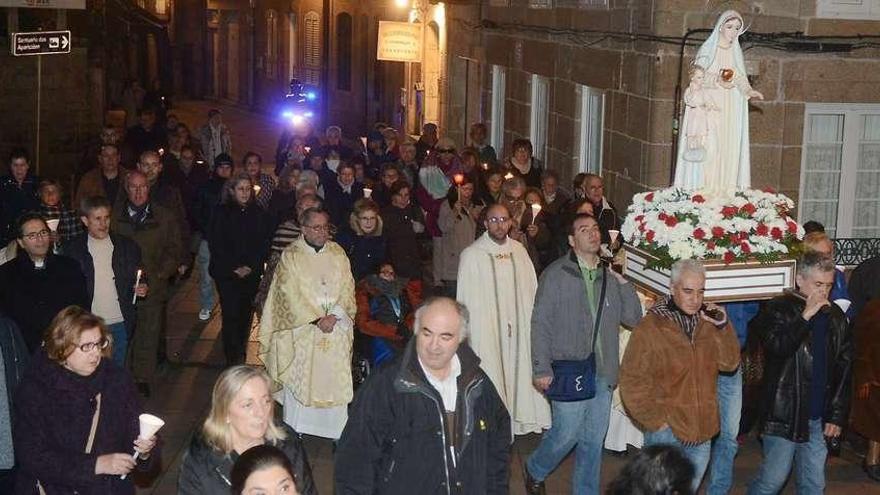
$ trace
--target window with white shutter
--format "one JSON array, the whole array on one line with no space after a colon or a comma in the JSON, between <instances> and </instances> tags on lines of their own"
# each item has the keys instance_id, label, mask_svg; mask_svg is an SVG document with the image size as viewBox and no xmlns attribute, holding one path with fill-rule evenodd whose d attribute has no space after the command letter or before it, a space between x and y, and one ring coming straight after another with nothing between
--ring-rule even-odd
<instances>
[{"instance_id":1,"label":"window with white shutter","mask_svg":"<svg viewBox=\"0 0 880 495\"><path fill-rule=\"evenodd\" d=\"M808 104L806 109L800 190L799 219L802 223L813 219L822 223L831 238L867 238L880 237L880 105Z\"/></svg>"},{"instance_id":2,"label":"window with white shutter","mask_svg":"<svg viewBox=\"0 0 880 495\"><path fill-rule=\"evenodd\" d=\"M575 169L578 173L592 173L601 176L601 168L603 136L603 122L605 97L604 92L584 85L578 85L578 120L576 130L576 141L577 151Z\"/></svg>"},{"instance_id":3,"label":"window with white shutter","mask_svg":"<svg viewBox=\"0 0 880 495\"><path fill-rule=\"evenodd\" d=\"M492 72L491 116L490 137L490 141L499 156L503 156L504 134L504 118L506 94L506 72L504 66L492 65Z\"/></svg>"},{"instance_id":4,"label":"window with white shutter","mask_svg":"<svg viewBox=\"0 0 880 495\"><path fill-rule=\"evenodd\" d=\"M533 146L533 155L540 160L544 161L546 157L547 131L548 124L549 104L549 81L545 77L533 74L531 78L531 101L530 124L530 140Z\"/></svg>"}]
</instances>

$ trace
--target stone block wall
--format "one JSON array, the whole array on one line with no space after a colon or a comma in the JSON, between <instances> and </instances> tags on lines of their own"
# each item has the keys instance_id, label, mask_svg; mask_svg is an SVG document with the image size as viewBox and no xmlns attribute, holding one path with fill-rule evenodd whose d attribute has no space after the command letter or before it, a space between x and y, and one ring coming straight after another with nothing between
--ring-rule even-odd
<instances>
[{"instance_id":1,"label":"stone block wall","mask_svg":"<svg viewBox=\"0 0 880 495\"><path fill-rule=\"evenodd\" d=\"M690 29L712 29L717 13L704 11L705 0L656 0L652 2L609 0L607 9L529 9L527 0L512 0L509 7L484 7L481 17L484 21L481 39L485 103L491 99L491 64L503 65L508 70L505 115L505 142L508 146L512 137L529 136L530 74L541 74L551 79L548 139L548 166L559 171L565 181L574 174L575 134L578 123L575 85L583 84L606 92L602 173L606 181L606 194L623 209L634 193L670 185L676 85L687 86L687 74L679 78L679 44L651 41L614 41L577 30L597 30L649 34L679 38ZM864 49L845 54L821 53L796 53L755 47L745 54L757 74L754 88L763 93L766 101L753 104L750 109L753 187L773 187L798 200L805 103L880 103L880 49ZM755 3L758 12L751 16L750 31L763 33L796 32L818 36L843 36L880 33L880 22L821 19L816 17L815 0L775 0ZM464 29L454 19L461 8L451 8L450 39L456 39ZM685 49L684 73L697 48ZM482 105L482 118L488 122L491 107ZM692 38L699 41L705 38L704 34Z\"/></svg>"}]
</instances>

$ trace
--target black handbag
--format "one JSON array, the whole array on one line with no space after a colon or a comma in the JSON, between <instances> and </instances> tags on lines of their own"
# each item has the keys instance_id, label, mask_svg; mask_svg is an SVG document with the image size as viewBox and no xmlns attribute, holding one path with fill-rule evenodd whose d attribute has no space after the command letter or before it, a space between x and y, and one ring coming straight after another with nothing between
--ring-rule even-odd
<instances>
[{"instance_id":1,"label":"black handbag","mask_svg":"<svg viewBox=\"0 0 880 495\"><path fill-rule=\"evenodd\" d=\"M554 360L551 364L553 379L545 394L549 400L561 402L573 402L591 399L596 395L596 367L595 348L600 326L606 291L608 273L607 268L603 266L601 291L597 307L597 314L594 321L590 355L585 360Z\"/></svg>"}]
</instances>

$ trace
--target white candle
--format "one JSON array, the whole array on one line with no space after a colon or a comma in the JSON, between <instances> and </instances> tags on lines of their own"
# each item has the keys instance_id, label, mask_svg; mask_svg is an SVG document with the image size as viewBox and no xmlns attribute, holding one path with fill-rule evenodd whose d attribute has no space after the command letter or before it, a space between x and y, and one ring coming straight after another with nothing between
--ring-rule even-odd
<instances>
[{"instance_id":1,"label":"white candle","mask_svg":"<svg viewBox=\"0 0 880 495\"><path fill-rule=\"evenodd\" d=\"M132 304L136 304L137 294L137 288L140 284L140 283L142 276L142 269L138 269L137 272L136 277L136 281L134 287L135 291L133 295Z\"/></svg>"},{"instance_id":2,"label":"white candle","mask_svg":"<svg viewBox=\"0 0 880 495\"><path fill-rule=\"evenodd\" d=\"M363 189L364 193L364 197L367 198L371 198L371 195L373 191L371 188L366 188L366 187Z\"/></svg>"},{"instance_id":3,"label":"white candle","mask_svg":"<svg viewBox=\"0 0 880 495\"><path fill-rule=\"evenodd\" d=\"M257 196L259 195L262 187L256 184L253 186L253 190L256 197Z\"/></svg>"},{"instance_id":4,"label":"white candle","mask_svg":"<svg viewBox=\"0 0 880 495\"><path fill-rule=\"evenodd\" d=\"M532 212L533 216L532 214L531 224L534 224L537 216L540 212L542 208L540 204L535 203L531 205Z\"/></svg>"}]
</instances>

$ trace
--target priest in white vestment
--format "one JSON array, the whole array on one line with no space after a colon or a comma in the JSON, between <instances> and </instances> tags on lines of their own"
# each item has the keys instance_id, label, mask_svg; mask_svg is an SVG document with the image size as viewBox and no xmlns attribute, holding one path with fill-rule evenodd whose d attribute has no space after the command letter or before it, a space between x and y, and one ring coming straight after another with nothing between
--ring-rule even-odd
<instances>
[{"instance_id":1,"label":"priest in white vestment","mask_svg":"<svg viewBox=\"0 0 880 495\"><path fill-rule=\"evenodd\" d=\"M356 310L353 280L347 255L339 245L329 240L329 217L324 210L310 209L303 213L302 236L283 251L266 299L259 330L260 354L269 374L283 389L275 395L284 406L284 421L299 433L334 439L339 438L347 421L347 407L353 396L351 365L353 322Z\"/></svg>"},{"instance_id":2,"label":"priest in white vestment","mask_svg":"<svg viewBox=\"0 0 880 495\"><path fill-rule=\"evenodd\" d=\"M467 307L470 314L469 343L481 360L481 366L492 381L510 413L514 435L540 432L551 425L550 403L532 385L530 320L537 286L537 279L534 267L524 246L507 236L511 223L510 214L505 206L495 204L488 209L485 224L487 231L461 253L458 274L457 299Z\"/></svg>"}]
</instances>

